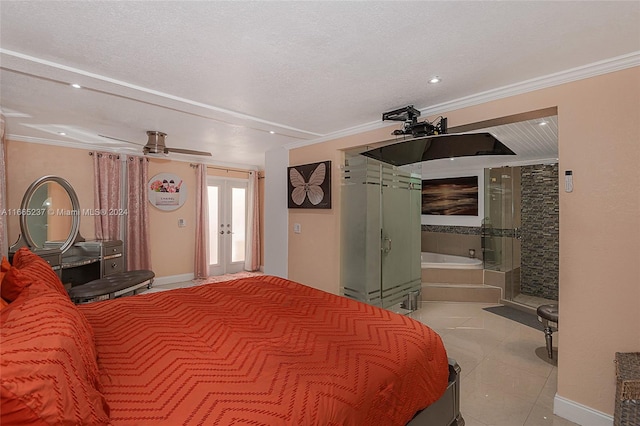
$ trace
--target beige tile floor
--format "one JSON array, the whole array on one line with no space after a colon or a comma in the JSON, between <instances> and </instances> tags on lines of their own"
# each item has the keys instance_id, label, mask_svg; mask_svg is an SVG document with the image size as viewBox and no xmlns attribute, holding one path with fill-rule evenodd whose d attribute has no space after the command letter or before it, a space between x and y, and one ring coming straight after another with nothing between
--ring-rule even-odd
<instances>
[{"instance_id":1,"label":"beige tile floor","mask_svg":"<svg viewBox=\"0 0 640 426\"><path fill-rule=\"evenodd\" d=\"M421 302L418 310L408 315L426 324L440 334L450 357L455 359L461 367L461 411L467 426L575 426L576 424L553 414L553 400L556 392L557 367L544 358L546 352L543 332L485 311L481 308L495 305L483 303L461 302ZM198 285L191 281L154 287L156 291ZM561 333L557 332L553 335L555 347Z\"/></svg>"},{"instance_id":2,"label":"beige tile floor","mask_svg":"<svg viewBox=\"0 0 640 426\"><path fill-rule=\"evenodd\" d=\"M409 315L426 324L440 334L450 357L455 359L461 367L461 411L467 426L540 426L544 425L565 426L576 424L553 414L553 399L556 393L557 367L545 358L544 337L543 332L482 310L492 304L457 302L420 302L419 309ZM553 335L555 347L559 339L559 331Z\"/></svg>"}]
</instances>

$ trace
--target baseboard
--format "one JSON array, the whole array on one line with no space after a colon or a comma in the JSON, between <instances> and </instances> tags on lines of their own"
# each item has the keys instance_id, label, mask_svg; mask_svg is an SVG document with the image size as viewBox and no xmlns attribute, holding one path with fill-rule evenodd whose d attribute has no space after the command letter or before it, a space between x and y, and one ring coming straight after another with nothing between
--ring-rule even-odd
<instances>
[{"instance_id":1,"label":"baseboard","mask_svg":"<svg viewBox=\"0 0 640 426\"><path fill-rule=\"evenodd\" d=\"M194 273L183 274L170 276L158 277L154 278L153 285L163 285L176 283L181 282L190 281L194 279Z\"/></svg>"},{"instance_id":2,"label":"baseboard","mask_svg":"<svg viewBox=\"0 0 640 426\"><path fill-rule=\"evenodd\" d=\"M613 426L613 416L608 415L599 411L573 401L560 396L557 393L554 398L554 414L583 426Z\"/></svg>"}]
</instances>

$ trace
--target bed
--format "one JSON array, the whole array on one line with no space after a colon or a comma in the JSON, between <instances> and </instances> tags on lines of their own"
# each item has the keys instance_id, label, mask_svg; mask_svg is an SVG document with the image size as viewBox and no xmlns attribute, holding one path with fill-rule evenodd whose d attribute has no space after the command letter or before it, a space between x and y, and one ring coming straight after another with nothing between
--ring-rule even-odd
<instances>
[{"instance_id":1,"label":"bed","mask_svg":"<svg viewBox=\"0 0 640 426\"><path fill-rule=\"evenodd\" d=\"M440 337L428 327L408 317L274 276L262 276L73 306L54 273L50 274L35 256L26 251L15 257L2 282L2 297L12 301L2 309L1 382L2 399L1 424L220 425L464 425L459 409L458 365L448 359Z\"/></svg>"}]
</instances>

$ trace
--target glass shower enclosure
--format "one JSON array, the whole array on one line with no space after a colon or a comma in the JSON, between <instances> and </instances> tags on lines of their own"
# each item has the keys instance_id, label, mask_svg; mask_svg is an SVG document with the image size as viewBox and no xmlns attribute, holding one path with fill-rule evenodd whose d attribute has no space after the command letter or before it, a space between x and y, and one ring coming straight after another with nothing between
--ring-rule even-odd
<instances>
[{"instance_id":1,"label":"glass shower enclosure","mask_svg":"<svg viewBox=\"0 0 640 426\"><path fill-rule=\"evenodd\" d=\"M401 304L406 308L410 298L417 300L421 286L420 247L420 215L421 179L390 165L357 154L353 155L346 154L342 172L341 211L341 287L344 295L370 304L388 308Z\"/></svg>"},{"instance_id":2,"label":"glass shower enclosure","mask_svg":"<svg viewBox=\"0 0 640 426\"><path fill-rule=\"evenodd\" d=\"M504 287L504 297L503 302L516 304L520 307L535 308L542 304L556 303L558 299L559 271L559 219L558 168L557 164L534 164L515 167L504 167L485 169L485 212L482 228L482 244L484 255L485 278L489 277L493 283Z\"/></svg>"},{"instance_id":3,"label":"glass shower enclosure","mask_svg":"<svg viewBox=\"0 0 640 426\"><path fill-rule=\"evenodd\" d=\"M520 292L521 255L520 210L520 171L518 167L485 168L484 173L485 186L484 197L485 214L482 223L482 245L484 264L484 269L493 276L496 281L504 284L504 299L511 302Z\"/></svg>"}]
</instances>

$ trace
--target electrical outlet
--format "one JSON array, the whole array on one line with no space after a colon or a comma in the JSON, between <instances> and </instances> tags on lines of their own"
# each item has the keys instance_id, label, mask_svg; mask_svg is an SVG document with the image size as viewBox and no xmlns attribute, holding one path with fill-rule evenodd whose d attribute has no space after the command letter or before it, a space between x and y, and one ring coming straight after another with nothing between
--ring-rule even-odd
<instances>
[{"instance_id":1,"label":"electrical outlet","mask_svg":"<svg viewBox=\"0 0 640 426\"><path fill-rule=\"evenodd\" d=\"M186 222L184 218L179 218L178 221L178 227L186 227Z\"/></svg>"}]
</instances>

